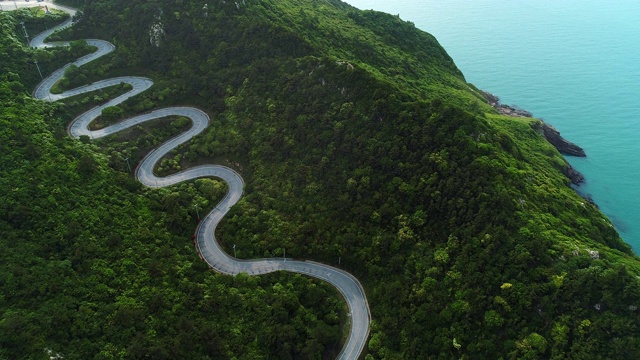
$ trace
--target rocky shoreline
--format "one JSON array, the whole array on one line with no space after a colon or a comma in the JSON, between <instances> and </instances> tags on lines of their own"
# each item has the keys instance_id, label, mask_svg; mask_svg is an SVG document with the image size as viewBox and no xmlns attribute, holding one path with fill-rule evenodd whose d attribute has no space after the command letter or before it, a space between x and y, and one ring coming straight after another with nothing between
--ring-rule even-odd
<instances>
[{"instance_id":1,"label":"rocky shoreline","mask_svg":"<svg viewBox=\"0 0 640 360\"><path fill-rule=\"evenodd\" d=\"M562 154L570 156L587 157L583 148L563 138L558 130L541 120L535 129ZM524 117L533 118L532 114L526 110L518 109L508 105L501 104L499 97L487 92L481 91L487 102L500 114L513 117ZM573 185L578 185L585 180L584 176L576 170L565 160L566 165L563 171L564 175L568 177Z\"/></svg>"}]
</instances>

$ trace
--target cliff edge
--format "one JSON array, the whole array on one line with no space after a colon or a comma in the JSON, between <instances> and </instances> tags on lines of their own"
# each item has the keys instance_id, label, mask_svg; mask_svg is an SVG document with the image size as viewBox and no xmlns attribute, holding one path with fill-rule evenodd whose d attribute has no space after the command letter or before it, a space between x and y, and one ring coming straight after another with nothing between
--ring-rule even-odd
<instances>
[{"instance_id":1,"label":"cliff edge","mask_svg":"<svg viewBox=\"0 0 640 360\"><path fill-rule=\"evenodd\" d=\"M552 126L541 120L536 124L535 128L539 133L563 155L582 157L587 157L583 148L565 139L561 136L559 131ZM518 109L512 106L501 104L498 96L482 91L483 95L487 102L500 114L513 117L527 117L532 118L532 114L526 110ZM584 176L576 170L566 161L566 166L563 170L564 175L567 176L574 185L578 185L585 180Z\"/></svg>"}]
</instances>

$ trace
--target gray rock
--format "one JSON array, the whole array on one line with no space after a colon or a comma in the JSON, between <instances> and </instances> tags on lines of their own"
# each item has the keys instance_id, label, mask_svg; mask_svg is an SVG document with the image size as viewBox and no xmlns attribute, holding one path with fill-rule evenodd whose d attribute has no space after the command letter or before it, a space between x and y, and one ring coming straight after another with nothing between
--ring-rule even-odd
<instances>
[{"instance_id":1,"label":"gray rock","mask_svg":"<svg viewBox=\"0 0 640 360\"><path fill-rule=\"evenodd\" d=\"M579 146L565 139L561 136L559 131L552 126L541 120L536 124L535 129L551 144L562 154L571 156L586 157L585 151ZM532 115L530 112L507 105L501 104L499 97L487 92L481 91L488 104L492 106L500 114L515 117L527 117L531 119ZM564 175L575 185L579 185L585 181L584 176L576 170L565 160L565 166L562 171Z\"/></svg>"},{"instance_id":2,"label":"gray rock","mask_svg":"<svg viewBox=\"0 0 640 360\"><path fill-rule=\"evenodd\" d=\"M568 162L566 162L562 172L570 180L572 184L577 185L582 184L585 180L584 175L579 172L572 167ZM592 199L591 202L593 201Z\"/></svg>"},{"instance_id":3,"label":"gray rock","mask_svg":"<svg viewBox=\"0 0 640 360\"><path fill-rule=\"evenodd\" d=\"M579 146L565 139L561 136L559 131L552 126L541 121L541 126L539 130L544 137L555 147L563 154L568 155L580 157L586 157L585 151Z\"/></svg>"}]
</instances>

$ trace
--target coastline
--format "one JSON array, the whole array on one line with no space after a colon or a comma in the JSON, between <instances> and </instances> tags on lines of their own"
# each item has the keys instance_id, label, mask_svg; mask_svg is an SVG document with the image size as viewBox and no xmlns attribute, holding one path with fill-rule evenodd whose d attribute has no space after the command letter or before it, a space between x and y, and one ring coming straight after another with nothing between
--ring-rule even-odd
<instances>
[{"instance_id":1,"label":"coastline","mask_svg":"<svg viewBox=\"0 0 640 360\"><path fill-rule=\"evenodd\" d=\"M587 157L583 148L567 140L561 136L560 132L551 125L540 119L536 120L540 121L536 124L535 129L537 131L564 156ZM486 91L481 92L488 104L492 106L499 114L514 117L521 117L534 118L531 112L508 105L502 104L499 97ZM565 158L565 166L562 171L564 175L568 178L574 186L574 190L580 194L580 192L575 188L585 181L585 176L571 166ZM592 199L585 197L586 200L593 203Z\"/></svg>"}]
</instances>

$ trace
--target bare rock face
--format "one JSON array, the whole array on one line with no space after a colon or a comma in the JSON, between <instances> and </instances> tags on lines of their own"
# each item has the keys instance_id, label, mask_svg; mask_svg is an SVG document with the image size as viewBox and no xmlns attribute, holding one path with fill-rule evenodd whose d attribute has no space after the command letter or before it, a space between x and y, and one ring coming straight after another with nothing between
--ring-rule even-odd
<instances>
[{"instance_id":1,"label":"bare rock face","mask_svg":"<svg viewBox=\"0 0 640 360\"><path fill-rule=\"evenodd\" d=\"M511 106L507 105L499 104L496 108L500 114L515 117L527 117L531 118L532 114L529 112L525 110L515 108Z\"/></svg>"},{"instance_id":2,"label":"bare rock face","mask_svg":"<svg viewBox=\"0 0 640 360\"><path fill-rule=\"evenodd\" d=\"M149 40L150 44L157 48L160 47L165 34L162 23L160 22L152 24L149 30Z\"/></svg>"},{"instance_id":3,"label":"bare rock face","mask_svg":"<svg viewBox=\"0 0 640 360\"><path fill-rule=\"evenodd\" d=\"M487 92L482 91L483 95L489 104L497 110L500 114L508 116L517 117L532 117L531 113L525 110L520 109L507 105L501 104L499 97Z\"/></svg>"},{"instance_id":4,"label":"bare rock face","mask_svg":"<svg viewBox=\"0 0 640 360\"><path fill-rule=\"evenodd\" d=\"M158 13L155 17L156 22L151 25L149 31L149 40L150 44L157 48L161 46L163 39L164 41L165 33L164 26L161 20L163 13L162 9L158 9Z\"/></svg>"},{"instance_id":5,"label":"bare rock face","mask_svg":"<svg viewBox=\"0 0 640 360\"><path fill-rule=\"evenodd\" d=\"M561 136L558 130L546 123L542 122L539 130L544 137L563 154L574 156L582 157L586 157L585 151L579 146L573 143L568 141Z\"/></svg>"},{"instance_id":6,"label":"bare rock face","mask_svg":"<svg viewBox=\"0 0 640 360\"><path fill-rule=\"evenodd\" d=\"M495 108L496 106L500 104L500 101L499 97L488 92L482 91L481 92L482 94L489 104Z\"/></svg>"},{"instance_id":7,"label":"bare rock face","mask_svg":"<svg viewBox=\"0 0 640 360\"><path fill-rule=\"evenodd\" d=\"M584 175L579 172L576 170L567 162L566 165L563 170L563 174L570 180L572 184L577 185L582 184L585 180Z\"/></svg>"}]
</instances>

